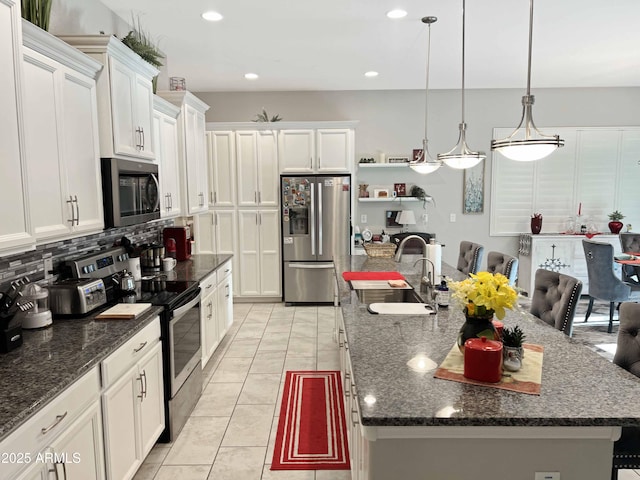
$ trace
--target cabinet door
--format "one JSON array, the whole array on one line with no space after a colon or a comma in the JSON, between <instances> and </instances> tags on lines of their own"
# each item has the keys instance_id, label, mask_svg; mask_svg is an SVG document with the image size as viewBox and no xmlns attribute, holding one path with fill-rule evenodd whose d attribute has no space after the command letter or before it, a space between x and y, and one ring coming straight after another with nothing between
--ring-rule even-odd
<instances>
[{"instance_id":1,"label":"cabinet door","mask_svg":"<svg viewBox=\"0 0 640 480\"><path fill-rule=\"evenodd\" d=\"M100 480L105 478L104 470L103 441L101 423L100 402L96 401L86 410L80 418L65 431L52 445L52 451L59 460L48 468L55 470L55 478L59 477L68 480Z\"/></svg>"},{"instance_id":2,"label":"cabinet door","mask_svg":"<svg viewBox=\"0 0 640 480\"><path fill-rule=\"evenodd\" d=\"M218 331L217 308L217 295L215 287L211 294L202 300L201 318L202 340L202 367L204 368L218 345Z\"/></svg>"},{"instance_id":3,"label":"cabinet door","mask_svg":"<svg viewBox=\"0 0 640 480\"><path fill-rule=\"evenodd\" d=\"M105 391L102 397L104 431L105 445L105 457L107 478L114 479L132 478L141 463L141 456L137 430L139 422L139 396L142 396L142 384L143 380L138 373L138 367L134 366L124 374L121 378Z\"/></svg>"},{"instance_id":4,"label":"cabinet door","mask_svg":"<svg viewBox=\"0 0 640 480\"><path fill-rule=\"evenodd\" d=\"M214 229L215 215L213 211L192 216L194 220L195 240L195 247L196 251L193 253L204 254L211 254L215 253L215 233Z\"/></svg>"},{"instance_id":5,"label":"cabinet door","mask_svg":"<svg viewBox=\"0 0 640 480\"><path fill-rule=\"evenodd\" d=\"M161 152L160 169L160 179L163 190L163 197L166 207L163 211L163 217L171 217L180 216L182 212L181 197L179 160L178 125L176 119L163 114L158 133L159 133L161 140L158 144Z\"/></svg>"},{"instance_id":6,"label":"cabinet door","mask_svg":"<svg viewBox=\"0 0 640 480\"><path fill-rule=\"evenodd\" d=\"M141 375L143 382L143 393L142 398L139 398L140 412L141 461L145 458L152 448L163 431L165 426L163 369L162 360L162 344L158 341L151 351L140 361L139 368L139 375Z\"/></svg>"},{"instance_id":7,"label":"cabinet door","mask_svg":"<svg viewBox=\"0 0 640 480\"><path fill-rule=\"evenodd\" d=\"M276 135L274 131L261 131L257 133L257 161L256 168L258 172L257 185L259 206L270 207L278 206L279 196L279 181L278 168L277 145Z\"/></svg>"},{"instance_id":8,"label":"cabinet door","mask_svg":"<svg viewBox=\"0 0 640 480\"><path fill-rule=\"evenodd\" d=\"M71 232L73 205L67 202L67 181L62 163L62 147L59 143L58 128L59 121L57 105L62 103L59 97L60 93L56 87L56 75L59 65L40 54L25 48L24 55L24 91L23 108L25 116L24 127L28 177L30 184L37 188L37 193L30 201L30 208L32 228L37 239L42 240L67 235Z\"/></svg>"},{"instance_id":9,"label":"cabinet door","mask_svg":"<svg viewBox=\"0 0 640 480\"><path fill-rule=\"evenodd\" d=\"M152 82L143 76L136 74L134 88L134 112L135 126L134 130L139 129L139 144L137 156L151 160L155 159L153 131L153 95Z\"/></svg>"},{"instance_id":10,"label":"cabinet door","mask_svg":"<svg viewBox=\"0 0 640 480\"><path fill-rule=\"evenodd\" d=\"M281 295L281 288L280 273L281 269L280 256L280 242L279 209L259 210L259 222L260 244L259 256L260 262L260 290L262 295Z\"/></svg>"},{"instance_id":11,"label":"cabinet door","mask_svg":"<svg viewBox=\"0 0 640 480\"><path fill-rule=\"evenodd\" d=\"M320 173L345 172L349 172L353 163L351 135L351 130L347 129L317 129L316 171Z\"/></svg>"},{"instance_id":12,"label":"cabinet door","mask_svg":"<svg viewBox=\"0 0 640 480\"><path fill-rule=\"evenodd\" d=\"M315 134L314 130L282 130L279 134L279 143L278 147L280 170L281 173L306 173L314 171L315 141L314 142Z\"/></svg>"},{"instance_id":13,"label":"cabinet door","mask_svg":"<svg viewBox=\"0 0 640 480\"><path fill-rule=\"evenodd\" d=\"M238 260L239 256L236 252L238 251L237 234L237 216L235 211L231 210L215 211L215 222L214 226L215 232L215 254L232 254L232 269L239 272L239 267ZM233 284L233 294L238 296L238 288L237 282Z\"/></svg>"},{"instance_id":14,"label":"cabinet door","mask_svg":"<svg viewBox=\"0 0 640 480\"><path fill-rule=\"evenodd\" d=\"M23 132L21 108L22 100L19 89L22 84L22 67L21 22L18 2L0 2L0 74L0 143L2 150L2 175L0 175L0 205L2 205L2 220L0 224L0 249L9 252L17 252L26 250L35 243L28 220L29 216L27 209L26 170L24 163L25 158L21 139Z\"/></svg>"},{"instance_id":15,"label":"cabinet door","mask_svg":"<svg viewBox=\"0 0 640 480\"><path fill-rule=\"evenodd\" d=\"M15 480L48 480L46 470L48 469L41 463L32 463L22 474L16 477L11 477ZM54 470L52 466L47 467L51 469Z\"/></svg>"},{"instance_id":16,"label":"cabinet door","mask_svg":"<svg viewBox=\"0 0 640 480\"><path fill-rule=\"evenodd\" d=\"M115 58L111 57L109 60L110 64L111 109L113 136L113 147L115 153L132 156L138 156L141 143L141 136L136 124L133 105L134 101L135 81L135 73Z\"/></svg>"},{"instance_id":17,"label":"cabinet door","mask_svg":"<svg viewBox=\"0 0 640 480\"><path fill-rule=\"evenodd\" d=\"M238 206L258 206L258 181L257 158L257 132L253 131L238 131L236 134L237 158L238 198Z\"/></svg>"},{"instance_id":18,"label":"cabinet door","mask_svg":"<svg viewBox=\"0 0 640 480\"><path fill-rule=\"evenodd\" d=\"M209 190L208 181L208 166L206 149L205 126L205 117L204 113L197 111L195 118L195 128L193 140L195 145L196 162L198 175L199 189L202 194L200 211L208 211L208 205Z\"/></svg>"},{"instance_id":19,"label":"cabinet door","mask_svg":"<svg viewBox=\"0 0 640 480\"><path fill-rule=\"evenodd\" d=\"M211 193L209 200L210 206L225 207L235 206L235 160L236 156L235 137L235 133L231 131L207 132L209 171L209 185Z\"/></svg>"},{"instance_id":20,"label":"cabinet door","mask_svg":"<svg viewBox=\"0 0 640 480\"><path fill-rule=\"evenodd\" d=\"M187 187L188 210L190 214L199 213L207 210L208 206L208 200L204 198L207 192L206 183L206 170L204 142L204 124L203 115L194 108L186 104L183 108L184 120L184 144L185 160L187 176Z\"/></svg>"},{"instance_id":21,"label":"cabinet door","mask_svg":"<svg viewBox=\"0 0 640 480\"><path fill-rule=\"evenodd\" d=\"M231 274L219 283L216 291L217 297L217 312L218 334L219 341L221 341L231 325L233 321L233 300L232 279Z\"/></svg>"},{"instance_id":22,"label":"cabinet door","mask_svg":"<svg viewBox=\"0 0 640 480\"><path fill-rule=\"evenodd\" d=\"M62 87L62 132L63 158L67 179L67 194L74 199L77 220L74 227L74 232L83 233L97 232L103 230L104 224L99 149L96 91L95 82L90 78L71 72L65 72L61 75Z\"/></svg>"},{"instance_id":23,"label":"cabinet door","mask_svg":"<svg viewBox=\"0 0 640 480\"><path fill-rule=\"evenodd\" d=\"M243 210L238 212L239 236L238 240L239 264L239 294L245 296L255 296L261 294L260 285L260 248L258 220L258 210ZM278 272L280 267L278 264Z\"/></svg>"}]
</instances>

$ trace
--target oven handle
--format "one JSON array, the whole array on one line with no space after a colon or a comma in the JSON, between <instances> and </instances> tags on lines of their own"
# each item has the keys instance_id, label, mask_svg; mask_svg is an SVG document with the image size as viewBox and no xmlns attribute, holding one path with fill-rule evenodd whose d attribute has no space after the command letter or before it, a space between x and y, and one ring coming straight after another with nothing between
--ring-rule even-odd
<instances>
[{"instance_id":1,"label":"oven handle","mask_svg":"<svg viewBox=\"0 0 640 480\"><path fill-rule=\"evenodd\" d=\"M173 310L173 317L180 317L190 309L196 305L201 300L200 295L201 290L199 287L192 298L184 301L188 302L184 304Z\"/></svg>"}]
</instances>

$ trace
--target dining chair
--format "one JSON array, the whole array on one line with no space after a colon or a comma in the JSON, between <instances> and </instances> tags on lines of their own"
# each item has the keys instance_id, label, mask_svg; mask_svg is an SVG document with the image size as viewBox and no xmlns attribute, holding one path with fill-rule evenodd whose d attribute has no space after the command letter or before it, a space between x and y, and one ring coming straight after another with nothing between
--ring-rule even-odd
<instances>
[{"instance_id":1,"label":"dining chair","mask_svg":"<svg viewBox=\"0 0 640 480\"><path fill-rule=\"evenodd\" d=\"M491 273L500 273L507 277L511 286L515 285L518 271L518 259L512 256L498 252L492 251L488 253L487 260L487 271Z\"/></svg>"},{"instance_id":2,"label":"dining chair","mask_svg":"<svg viewBox=\"0 0 640 480\"><path fill-rule=\"evenodd\" d=\"M622 252L627 253L640 253L640 233L623 232L619 234L619 238ZM622 264L623 281L631 283L631 284L640 285L640 266Z\"/></svg>"},{"instance_id":3,"label":"dining chair","mask_svg":"<svg viewBox=\"0 0 640 480\"><path fill-rule=\"evenodd\" d=\"M612 362L640 378L640 304L628 302L623 302L620 307L619 314L620 321L616 351ZM612 479L618 479L618 469L640 469L640 427L623 427L621 437L614 444L612 470Z\"/></svg>"},{"instance_id":4,"label":"dining chair","mask_svg":"<svg viewBox=\"0 0 640 480\"><path fill-rule=\"evenodd\" d=\"M571 276L544 269L537 269L535 276L535 282L530 309L530 313L548 324L561 331L570 337L572 336L573 322L577 305L583 285L581 281Z\"/></svg>"},{"instance_id":5,"label":"dining chair","mask_svg":"<svg viewBox=\"0 0 640 480\"><path fill-rule=\"evenodd\" d=\"M457 266L457 270L465 274L476 273L480 270L480 266L483 258L484 248L482 245L467 241L461 241L460 244L459 254Z\"/></svg>"},{"instance_id":6,"label":"dining chair","mask_svg":"<svg viewBox=\"0 0 640 480\"><path fill-rule=\"evenodd\" d=\"M589 303L584 322L588 320L593 308L594 299L604 300L609 302L609 318L608 333L612 333L614 309L614 304L630 300L639 297L635 294L640 293L640 287L623 281L617 277L613 267L614 263L614 253L613 246L607 243L599 242L583 238L582 242L586 260L589 285Z\"/></svg>"}]
</instances>

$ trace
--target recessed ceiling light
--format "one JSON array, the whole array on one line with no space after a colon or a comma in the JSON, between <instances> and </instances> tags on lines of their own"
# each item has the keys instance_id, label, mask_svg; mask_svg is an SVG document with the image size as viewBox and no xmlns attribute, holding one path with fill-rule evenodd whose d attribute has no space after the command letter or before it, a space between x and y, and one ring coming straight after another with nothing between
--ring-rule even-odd
<instances>
[{"instance_id":1,"label":"recessed ceiling light","mask_svg":"<svg viewBox=\"0 0 640 480\"><path fill-rule=\"evenodd\" d=\"M251 80L255 80L259 78L259 75L255 73L247 73L244 75L245 79Z\"/></svg>"},{"instance_id":2,"label":"recessed ceiling light","mask_svg":"<svg viewBox=\"0 0 640 480\"><path fill-rule=\"evenodd\" d=\"M220 13L213 11L208 11L202 14L202 18L208 21L214 22L219 21L223 19L223 17Z\"/></svg>"},{"instance_id":3,"label":"recessed ceiling light","mask_svg":"<svg viewBox=\"0 0 640 480\"><path fill-rule=\"evenodd\" d=\"M379 73L375 71L369 71L364 74L367 77L375 77L379 75Z\"/></svg>"},{"instance_id":4,"label":"recessed ceiling light","mask_svg":"<svg viewBox=\"0 0 640 480\"><path fill-rule=\"evenodd\" d=\"M403 17L407 16L407 12L404 10L399 9L395 9L390 11L386 14L388 18L395 19L403 18Z\"/></svg>"}]
</instances>

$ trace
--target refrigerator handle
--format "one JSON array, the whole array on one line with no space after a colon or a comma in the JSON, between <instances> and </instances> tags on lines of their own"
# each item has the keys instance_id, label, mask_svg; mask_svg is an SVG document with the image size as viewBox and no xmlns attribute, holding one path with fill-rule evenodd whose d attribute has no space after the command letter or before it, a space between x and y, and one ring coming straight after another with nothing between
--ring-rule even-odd
<instances>
[{"instance_id":1,"label":"refrigerator handle","mask_svg":"<svg viewBox=\"0 0 640 480\"><path fill-rule=\"evenodd\" d=\"M315 194L314 183L310 183L311 191L311 202L310 213L311 219L310 217L311 229L311 255L315 255L315 204L316 206L315 198Z\"/></svg>"},{"instance_id":2,"label":"refrigerator handle","mask_svg":"<svg viewBox=\"0 0 640 480\"><path fill-rule=\"evenodd\" d=\"M320 256L324 253L322 251L323 239L323 207L322 188L322 184L318 182L318 231L319 229L318 236L318 253Z\"/></svg>"}]
</instances>

